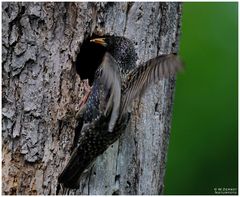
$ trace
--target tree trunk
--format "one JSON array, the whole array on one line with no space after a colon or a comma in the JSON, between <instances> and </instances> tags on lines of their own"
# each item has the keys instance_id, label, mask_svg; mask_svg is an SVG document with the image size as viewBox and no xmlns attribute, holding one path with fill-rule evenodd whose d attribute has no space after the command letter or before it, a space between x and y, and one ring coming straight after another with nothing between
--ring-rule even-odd
<instances>
[{"instance_id":1,"label":"tree trunk","mask_svg":"<svg viewBox=\"0 0 240 197\"><path fill-rule=\"evenodd\" d=\"M70 156L70 148L73 142L76 123L75 116L79 108L79 101L83 94L83 86L79 77L76 72L74 63L83 41L94 33L98 35L111 34L127 37L135 43L135 48L139 58L138 64L159 55L177 52L180 28L181 8L180 3L124 3L109 3L105 2L97 3L9 3L3 2L2 7L2 96L2 153L3 157L2 170L2 194L35 194L50 195L56 194L57 178L65 166ZM134 103L134 110L132 118L124 134L97 159L95 164L91 169L82 179L79 190L70 190L69 194L158 194L162 194L170 130L175 78L162 80L149 88L142 98Z\"/></svg>"}]
</instances>

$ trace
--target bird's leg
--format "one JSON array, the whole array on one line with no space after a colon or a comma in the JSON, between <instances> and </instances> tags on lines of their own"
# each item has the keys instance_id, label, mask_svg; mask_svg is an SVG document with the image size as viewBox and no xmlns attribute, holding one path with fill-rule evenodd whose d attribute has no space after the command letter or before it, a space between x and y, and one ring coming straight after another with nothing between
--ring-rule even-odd
<instances>
[{"instance_id":1,"label":"bird's leg","mask_svg":"<svg viewBox=\"0 0 240 197\"><path fill-rule=\"evenodd\" d=\"M85 105L90 94L91 90L91 86L89 86L88 81L89 80L84 80L83 83L84 90L84 94L83 98L81 98L80 102L79 106L80 104L80 108L79 110L76 114L75 119L78 120L81 118L82 118L83 115L86 109L86 105Z\"/></svg>"},{"instance_id":2,"label":"bird's leg","mask_svg":"<svg viewBox=\"0 0 240 197\"><path fill-rule=\"evenodd\" d=\"M83 80L84 95L82 99L80 101L80 111L82 107L83 107L87 100L90 94L91 90L91 86L89 86L88 79L87 80Z\"/></svg>"},{"instance_id":3,"label":"bird's leg","mask_svg":"<svg viewBox=\"0 0 240 197\"><path fill-rule=\"evenodd\" d=\"M76 120L80 121L83 117L84 114L86 110L86 104L84 104L76 114L75 117Z\"/></svg>"},{"instance_id":4,"label":"bird's leg","mask_svg":"<svg viewBox=\"0 0 240 197\"><path fill-rule=\"evenodd\" d=\"M81 132L83 125L83 120L84 114L86 110L86 103L90 94L91 90L91 88L88 83L88 80L84 80L83 83L84 91L85 95L83 97L80 101L80 108L78 112L76 113L75 118L77 121L77 127L75 129L75 135L73 143L71 150L71 153L77 146L78 142Z\"/></svg>"}]
</instances>

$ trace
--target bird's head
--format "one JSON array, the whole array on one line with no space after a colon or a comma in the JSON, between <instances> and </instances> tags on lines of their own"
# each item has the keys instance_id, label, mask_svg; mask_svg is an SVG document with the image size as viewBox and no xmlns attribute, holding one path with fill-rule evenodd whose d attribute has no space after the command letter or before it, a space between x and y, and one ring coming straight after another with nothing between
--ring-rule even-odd
<instances>
[{"instance_id":1,"label":"bird's head","mask_svg":"<svg viewBox=\"0 0 240 197\"><path fill-rule=\"evenodd\" d=\"M122 75L125 75L130 71L135 68L136 64L137 56L134 47L133 43L128 39L124 37L116 36L107 36L105 37L92 39L92 40L89 41L99 45L100 45L106 48L106 51L110 53L119 65L121 70Z\"/></svg>"}]
</instances>

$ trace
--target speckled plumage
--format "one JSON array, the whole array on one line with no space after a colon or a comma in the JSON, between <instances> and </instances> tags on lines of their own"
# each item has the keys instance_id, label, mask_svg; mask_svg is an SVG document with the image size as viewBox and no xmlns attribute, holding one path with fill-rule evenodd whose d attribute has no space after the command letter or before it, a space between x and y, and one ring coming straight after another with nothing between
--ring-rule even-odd
<instances>
[{"instance_id":1,"label":"speckled plumage","mask_svg":"<svg viewBox=\"0 0 240 197\"><path fill-rule=\"evenodd\" d=\"M121 80L121 86L125 86L122 84L125 83L125 79L127 76L136 66L137 55L135 51L134 47L132 43L129 39L123 37L107 36L109 37L105 37L106 41L107 44L108 42L107 50L116 61L118 65L119 72ZM93 120L97 119L103 112L102 110L104 110L106 105L104 96L106 97L108 96L106 90L101 82L101 81L98 76L100 75L99 73L103 70L100 66L96 72L94 83L92 87L92 91L86 104L87 108L86 110L86 114L84 117L84 121L86 122L90 122ZM101 102L99 101L103 102L105 103L99 103Z\"/></svg>"},{"instance_id":2,"label":"speckled plumage","mask_svg":"<svg viewBox=\"0 0 240 197\"><path fill-rule=\"evenodd\" d=\"M128 109L134 98L142 94L151 83L176 73L182 65L179 59L174 55L167 55L156 57L137 67L136 66L137 55L136 54L132 42L128 39L122 37L108 36L103 38L106 45L106 53L101 64L95 73L95 77L90 95L80 114L79 123L74 141L74 150L68 163L61 174L58 179L59 183L68 188L78 188L81 175L96 158L97 156L101 154L113 143L118 139L125 129L129 121L131 114Z\"/></svg>"},{"instance_id":3,"label":"speckled plumage","mask_svg":"<svg viewBox=\"0 0 240 197\"><path fill-rule=\"evenodd\" d=\"M119 65L119 70L121 75L121 79L123 79L136 67L137 55L135 51L133 43L128 39L123 37L111 36L109 36L105 38L105 39L108 44L107 49L111 54Z\"/></svg>"}]
</instances>

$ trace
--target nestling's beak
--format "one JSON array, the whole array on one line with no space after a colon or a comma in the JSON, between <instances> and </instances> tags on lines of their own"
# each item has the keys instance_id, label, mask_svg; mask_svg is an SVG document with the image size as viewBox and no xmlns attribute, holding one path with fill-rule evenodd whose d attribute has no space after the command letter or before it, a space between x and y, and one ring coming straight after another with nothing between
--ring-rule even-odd
<instances>
[{"instance_id":1,"label":"nestling's beak","mask_svg":"<svg viewBox=\"0 0 240 197\"><path fill-rule=\"evenodd\" d=\"M105 42L105 38L94 38L96 39L91 39L90 42L93 42L97 44L101 45L105 47L107 46L107 43Z\"/></svg>"}]
</instances>

